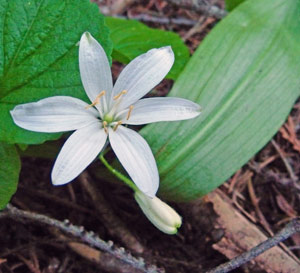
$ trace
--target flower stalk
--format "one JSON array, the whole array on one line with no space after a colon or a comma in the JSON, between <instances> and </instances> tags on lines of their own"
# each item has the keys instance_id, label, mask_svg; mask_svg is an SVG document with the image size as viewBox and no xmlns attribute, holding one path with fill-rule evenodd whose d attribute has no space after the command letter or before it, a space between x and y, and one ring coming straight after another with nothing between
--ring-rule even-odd
<instances>
[{"instance_id":1,"label":"flower stalk","mask_svg":"<svg viewBox=\"0 0 300 273\"><path fill-rule=\"evenodd\" d=\"M143 212L150 222L161 231L167 234L176 234L182 223L182 219L181 218L176 211L167 204L161 200L157 197L150 198L139 190L135 184L128 178L110 165L105 158L102 153L99 157L102 162L109 171L127 185L134 191L134 195L135 199Z\"/></svg>"},{"instance_id":2,"label":"flower stalk","mask_svg":"<svg viewBox=\"0 0 300 273\"><path fill-rule=\"evenodd\" d=\"M138 189L136 185L127 177L117 170L110 165L106 159L105 159L103 154L99 154L101 155L99 157L101 161L108 170L119 179L122 181L134 191L137 191Z\"/></svg>"}]
</instances>

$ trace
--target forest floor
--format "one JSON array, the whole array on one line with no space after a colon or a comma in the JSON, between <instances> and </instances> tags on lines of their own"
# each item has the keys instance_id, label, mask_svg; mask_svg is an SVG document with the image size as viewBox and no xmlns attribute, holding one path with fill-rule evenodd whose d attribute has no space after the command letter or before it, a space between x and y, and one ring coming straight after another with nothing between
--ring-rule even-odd
<instances>
[{"instance_id":1,"label":"forest floor","mask_svg":"<svg viewBox=\"0 0 300 273\"><path fill-rule=\"evenodd\" d=\"M60 220L68 219L73 224L95 232L102 240L114 242L115 246L124 248L136 257L142 257L146 263L158 266L157 272L178 273L204 272L247 250L241 246L234 248L234 242L248 236L247 230L254 231L261 236L270 237L280 230L292 219L300 214L300 142L297 138L300 132L300 105L298 101L294 107L287 121L270 142L243 167L215 192L202 199L183 204L170 203L183 218L183 224L177 235L171 236L162 233L154 227L143 214L133 198L131 190L120 183L111 183L97 177L93 170L101 167L99 161L94 163L74 182L64 187L53 187L49 179L54 159L23 157L19 187L11 202L15 206L21 209L38 213ZM138 272L118 264L115 257L89 247L76 238L68 236L54 228L31 221L20 222L9 218L2 218L0 229L0 273L17 273L21 272L50 273ZM193 53L208 32L217 24L218 20L184 8L172 5L167 1L160 0L142 1L107 1L97 1L103 13L127 16L131 18L147 18L146 24L152 27L174 31L180 35ZM300 235L296 234L284 242L285 246L281 246L279 252L283 251L289 259L283 258L281 268L289 268L291 259L299 265L300 247ZM277 263L266 257L263 262L256 261L246 264L232 272L295 272L287 269L275 271L270 263ZM179 22L164 24L158 18L187 18L191 25L183 25ZM163 94L167 94L172 84L171 80L166 80L156 88ZM228 205L239 219L232 219L228 210L227 219L221 210ZM241 237L233 232L237 227L245 230ZM224 9L224 1L211 1L219 7ZM113 71L119 72L120 64L113 64ZM251 243L256 244L256 238L250 239Z\"/></svg>"}]
</instances>

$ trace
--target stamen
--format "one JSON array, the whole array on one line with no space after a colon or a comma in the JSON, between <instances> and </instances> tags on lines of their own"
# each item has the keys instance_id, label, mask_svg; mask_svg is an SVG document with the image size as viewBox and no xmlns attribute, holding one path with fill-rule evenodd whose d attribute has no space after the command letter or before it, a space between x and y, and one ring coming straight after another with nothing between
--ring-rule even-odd
<instances>
[{"instance_id":1,"label":"stamen","mask_svg":"<svg viewBox=\"0 0 300 273\"><path fill-rule=\"evenodd\" d=\"M100 103L100 98L105 95L106 91L104 90L100 92L96 97L93 103L85 107L85 109L87 109L96 105Z\"/></svg>"},{"instance_id":2,"label":"stamen","mask_svg":"<svg viewBox=\"0 0 300 273\"><path fill-rule=\"evenodd\" d=\"M129 120L131 113L134 107L135 106L131 105L130 104L129 109L126 119Z\"/></svg>"},{"instance_id":3,"label":"stamen","mask_svg":"<svg viewBox=\"0 0 300 273\"><path fill-rule=\"evenodd\" d=\"M109 124L105 121L103 121L103 124L102 122L104 130L107 135L108 133L107 124Z\"/></svg>"},{"instance_id":4,"label":"stamen","mask_svg":"<svg viewBox=\"0 0 300 273\"><path fill-rule=\"evenodd\" d=\"M116 100L120 98L121 96L126 94L127 92L127 90L124 90L122 91L117 95L112 98L115 100Z\"/></svg>"},{"instance_id":5,"label":"stamen","mask_svg":"<svg viewBox=\"0 0 300 273\"><path fill-rule=\"evenodd\" d=\"M120 93L113 97L113 101L114 100L116 101L112 103L112 107L108 110L110 110L109 113L106 114L113 117L114 115L115 117L115 115L120 104L122 100L121 96L126 94L127 92L127 90L122 90Z\"/></svg>"},{"instance_id":6,"label":"stamen","mask_svg":"<svg viewBox=\"0 0 300 273\"><path fill-rule=\"evenodd\" d=\"M113 131L116 131L118 127L118 126L122 124L122 121L118 121L116 125L114 126Z\"/></svg>"}]
</instances>

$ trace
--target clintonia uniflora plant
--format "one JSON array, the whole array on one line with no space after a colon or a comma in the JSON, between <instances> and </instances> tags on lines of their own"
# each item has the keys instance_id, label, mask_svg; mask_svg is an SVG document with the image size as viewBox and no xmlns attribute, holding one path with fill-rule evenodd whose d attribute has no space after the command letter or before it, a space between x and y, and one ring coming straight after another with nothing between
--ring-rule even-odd
<instances>
[{"instance_id":1,"label":"clintonia uniflora plant","mask_svg":"<svg viewBox=\"0 0 300 273\"><path fill-rule=\"evenodd\" d=\"M112 148L121 163L133 181L141 191L150 197L154 197L157 191L159 183L159 177L155 159L147 142L134 130L127 128L122 125L139 125L153 122L181 120L193 118L201 114L199 105L188 100L180 98L152 98L140 99L161 81L172 67L174 60L173 50L169 46L151 50L130 62L121 73L113 88L111 71L107 57L102 47L87 31L81 38L79 46L79 64L81 80L87 95L91 101L90 105L83 101L73 97L65 96L56 96L43 99L37 102L23 104L15 107L11 112L14 122L19 126L25 129L38 132L59 132L76 130L67 140L59 153L52 171L52 184L57 185L63 185L73 180L94 160L104 147L108 138Z\"/></svg>"},{"instance_id":2,"label":"clintonia uniflora plant","mask_svg":"<svg viewBox=\"0 0 300 273\"><path fill-rule=\"evenodd\" d=\"M175 234L181 223L181 217L170 207L155 196L159 185L159 178L158 171L154 157L148 144L137 132L122 125L138 125L154 122L180 120L193 118L201 114L199 105L183 98L152 98L140 99L161 81L172 67L174 60L174 55L170 46L151 50L135 59L126 66L113 87L111 71L107 57L102 47L87 31L81 38L79 46L79 64L81 80L87 95L91 101L90 105L79 99L67 96L56 96L43 99L37 102L29 103L16 106L11 112L14 122L19 126L25 129L38 132L59 132L76 130L68 139L63 146L57 158L52 171L52 184L57 185L63 185L73 180L92 162L103 149L108 139L114 152L137 187L132 187L135 192L135 199L149 220L160 230L169 234Z\"/></svg>"}]
</instances>

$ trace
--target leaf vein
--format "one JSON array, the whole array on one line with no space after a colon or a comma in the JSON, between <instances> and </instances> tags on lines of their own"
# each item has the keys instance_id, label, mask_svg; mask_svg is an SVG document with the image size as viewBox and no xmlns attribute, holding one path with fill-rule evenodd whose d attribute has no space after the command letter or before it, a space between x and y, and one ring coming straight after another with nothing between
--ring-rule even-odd
<instances>
[{"instance_id":1,"label":"leaf vein","mask_svg":"<svg viewBox=\"0 0 300 273\"><path fill-rule=\"evenodd\" d=\"M19 45L16 52L13 57L12 60L8 65L6 72L4 74L6 75L8 72L13 66L21 50L23 45L27 38L33 26L33 25L37 18L41 7L43 3L46 0L41 0L38 4L37 10L35 15L32 20L28 29L27 29L23 39L22 40Z\"/></svg>"}]
</instances>

